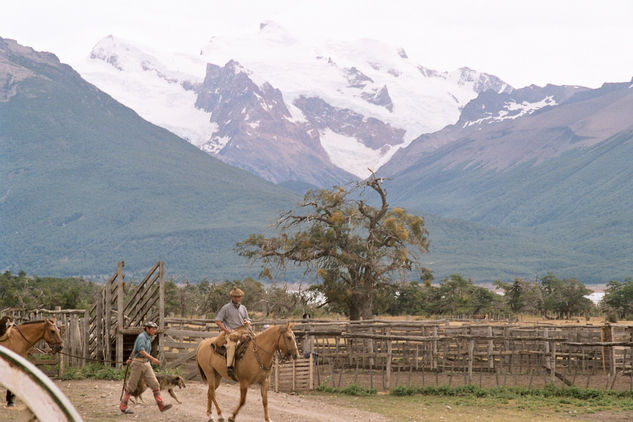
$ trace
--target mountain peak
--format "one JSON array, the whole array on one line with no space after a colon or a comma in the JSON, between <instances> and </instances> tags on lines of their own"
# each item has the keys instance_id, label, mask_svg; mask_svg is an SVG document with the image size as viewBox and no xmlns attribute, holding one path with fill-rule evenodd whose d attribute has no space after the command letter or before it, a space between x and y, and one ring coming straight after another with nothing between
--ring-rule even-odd
<instances>
[{"instance_id":1,"label":"mountain peak","mask_svg":"<svg viewBox=\"0 0 633 422\"><path fill-rule=\"evenodd\" d=\"M146 60L154 60L151 56L136 47L131 43L110 34L96 43L90 53L90 58L102 61L109 64L113 67L120 71L131 70L139 66L141 61Z\"/></svg>"},{"instance_id":2,"label":"mountain peak","mask_svg":"<svg viewBox=\"0 0 633 422\"><path fill-rule=\"evenodd\" d=\"M160 113L139 113L149 120L181 135L194 144L225 160L231 150L231 163L236 164L240 158L250 163L240 165L276 182L307 172L295 161L287 160L288 174L270 175L272 162L256 158L252 153L268 142L281 152L274 157L303 150L308 144L320 161L323 156L341 170L364 178L366 168L377 169L389 160L395 152L423 133L433 132L458 121L461 109L481 92L490 89L500 92L511 88L497 77L466 68L451 72L427 71L409 58L403 48L378 40L365 38L353 41L325 41L318 43L301 40L273 21L264 21L255 32L239 37L214 36L203 48L197 60L205 62L206 75L197 73L191 82L178 76L180 71L171 58L128 48L113 39L104 40L100 50L93 51L93 57L110 64L110 74L100 83L94 79L90 80L110 93L114 78L120 81L116 98L138 111L142 107L150 107L147 97L160 97ZM130 77L139 85L137 99L122 100L130 96ZM183 128L187 120L195 121L195 128ZM177 93L172 80L184 87ZM177 103L185 107L175 113ZM316 179L302 179L300 181L314 183ZM162 80L158 85L152 72Z\"/></svg>"},{"instance_id":3,"label":"mountain peak","mask_svg":"<svg viewBox=\"0 0 633 422\"><path fill-rule=\"evenodd\" d=\"M296 43L297 39L291 35L287 30L276 22L274 21L268 20L260 23L259 28L259 35L264 38L270 41L278 43L284 45L291 45Z\"/></svg>"}]
</instances>

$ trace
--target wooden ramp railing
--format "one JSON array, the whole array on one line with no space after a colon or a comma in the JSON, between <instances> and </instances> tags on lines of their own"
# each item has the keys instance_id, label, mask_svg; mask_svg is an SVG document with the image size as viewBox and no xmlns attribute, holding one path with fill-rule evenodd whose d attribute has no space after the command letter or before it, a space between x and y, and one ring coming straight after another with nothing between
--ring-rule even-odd
<instances>
[{"instance_id":1,"label":"wooden ramp railing","mask_svg":"<svg viewBox=\"0 0 633 422\"><path fill-rule=\"evenodd\" d=\"M135 336L142 331L143 322L150 320L158 323L160 334L164 329L164 261L158 261L148 272L139 285L132 290L128 299L125 299L124 269L124 262L120 261L114 274L106 283L96 303L88 312L88 328L87 332L88 356L92 359L115 363L117 367L121 367L122 363L131 350Z\"/></svg>"}]
</instances>

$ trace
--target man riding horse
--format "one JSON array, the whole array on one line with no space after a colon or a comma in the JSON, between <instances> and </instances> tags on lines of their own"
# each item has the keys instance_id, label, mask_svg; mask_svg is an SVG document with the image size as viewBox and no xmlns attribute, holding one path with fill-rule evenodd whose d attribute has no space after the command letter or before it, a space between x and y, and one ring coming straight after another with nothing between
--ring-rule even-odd
<instances>
[{"instance_id":1,"label":"man riding horse","mask_svg":"<svg viewBox=\"0 0 633 422\"><path fill-rule=\"evenodd\" d=\"M241 302L244 292L240 289L236 287L230 291L231 301L223 306L216 315L215 321L221 331L220 337L219 335L215 345L220 346L226 342L226 359L227 371L230 377L234 379L234 361L235 349L238 342L248 335L251 322L247 309Z\"/></svg>"}]
</instances>

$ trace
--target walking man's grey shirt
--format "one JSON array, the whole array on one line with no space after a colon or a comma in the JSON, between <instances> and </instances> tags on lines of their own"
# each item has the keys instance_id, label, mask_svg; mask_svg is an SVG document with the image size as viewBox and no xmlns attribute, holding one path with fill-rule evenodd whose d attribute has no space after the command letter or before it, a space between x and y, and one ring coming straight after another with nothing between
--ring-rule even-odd
<instances>
[{"instance_id":1,"label":"walking man's grey shirt","mask_svg":"<svg viewBox=\"0 0 633 422\"><path fill-rule=\"evenodd\" d=\"M225 327L232 330L244 325L244 321L249 319L248 313L246 307L241 304L237 307L232 303L234 302L229 302L222 307L219 311L216 316L215 321L219 321L223 323Z\"/></svg>"}]
</instances>

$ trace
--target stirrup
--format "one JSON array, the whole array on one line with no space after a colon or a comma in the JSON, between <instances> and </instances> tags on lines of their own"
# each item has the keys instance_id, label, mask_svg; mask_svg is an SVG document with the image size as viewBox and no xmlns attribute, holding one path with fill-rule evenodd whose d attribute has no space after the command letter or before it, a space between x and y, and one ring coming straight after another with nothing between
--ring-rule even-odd
<instances>
[{"instance_id":1,"label":"stirrup","mask_svg":"<svg viewBox=\"0 0 633 422\"><path fill-rule=\"evenodd\" d=\"M227 369L227 373L229 377L233 380L237 382L238 380L235 374L235 371L234 366L228 366Z\"/></svg>"}]
</instances>

